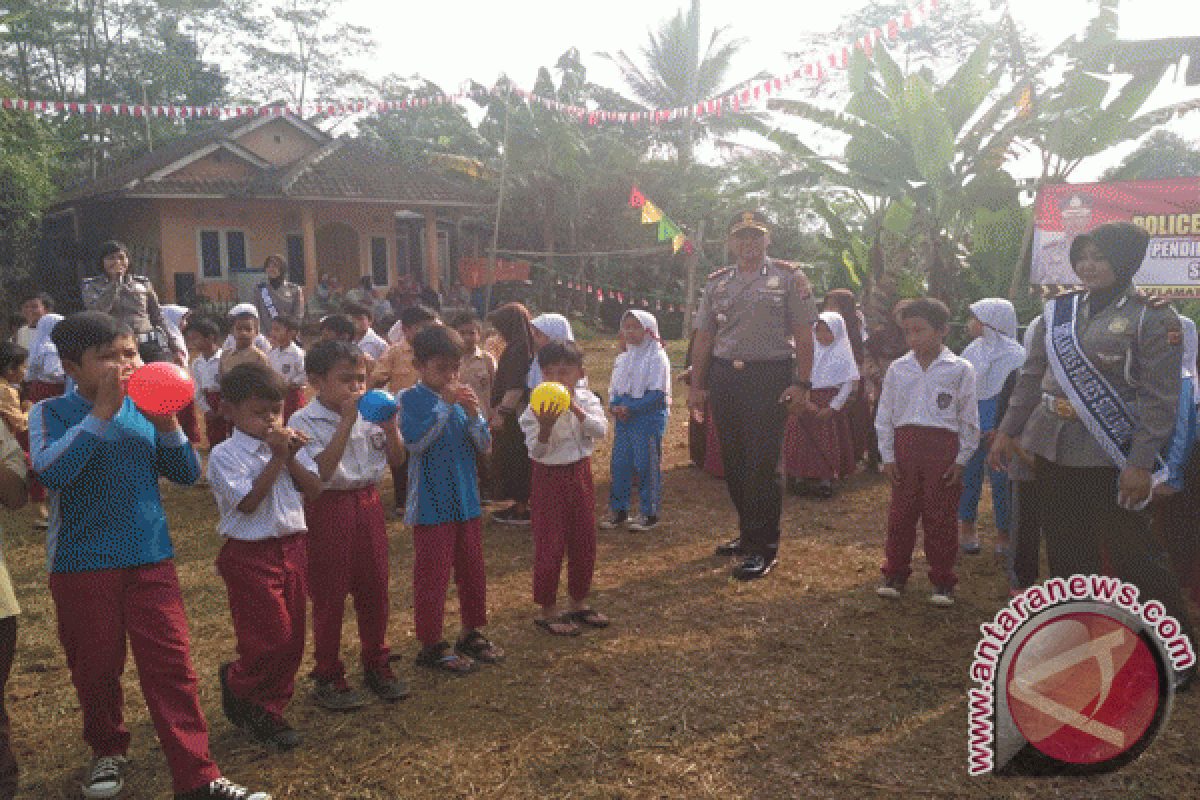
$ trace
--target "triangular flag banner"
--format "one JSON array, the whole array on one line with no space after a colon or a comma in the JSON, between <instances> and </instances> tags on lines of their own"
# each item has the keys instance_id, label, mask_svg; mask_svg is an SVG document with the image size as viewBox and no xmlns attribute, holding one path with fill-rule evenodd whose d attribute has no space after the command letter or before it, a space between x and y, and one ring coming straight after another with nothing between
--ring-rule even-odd
<instances>
[{"instance_id":1,"label":"triangular flag banner","mask_svg":"<svg viewBox=\"0 0 1200 800\"><path fill-rule=\"evenodd\" d=\"M662 212L651 202L647 200L642 207L642 215L641 220L642 224L651 224L659 222L662 218Z\"/></svg>"},{"instance_id":2,"label":"triangular flag banner","mask_svg":"<svg viewBox=\"0 0 1200 800\"><path fill-rule=\"evenodd\" d=\"M659 222L657 235L658 241L667 241L673 238L673 234L670 233L670 220L666 218L662 218Z\"/></svg>"},{"instance_id":3,"label":"triangular flag banner","mask_svg":"<svg viewBox=\"0 0 1200 800\"><path fill-rule=\"evenodd\" d=\"M685 240L683 244L683 251L685 255L690 256L695 252L694 247L690 241Z\"/></svg>"},{"instance_id":4,"label":"triangular flag banner","mask_svg":"<svg viewBox=\"0 0 1200 800\"><path fill-rule=\"evenodd\" d=\"M677 254L686 240L686 237L681 233L675 236L672 240L672 252Z\"/></svg>"},{"instance_id":5,"label":"triangular flag banner","mask_svg":"<svg viewBox=\"0 0 1200 800\"><path fill-rule=\"evenodd\" d=\"M646 202L644 195L635 187L633 187L630 198L630 204L632 208L642 208Z\"/></svg>"},{"instance_id":6,"label":"triangular flag banner","mask_svg":"<svg viewBox=\"0 0 1200 800\"><path fill-rule=\"evenodd\" d=\"M660 225L660 230L665 230L666 235L665 239L662 237L659 238L662 240L672 239L682 232L674 221L669 218L664 217Z\"/></svg>"}]
</instances>

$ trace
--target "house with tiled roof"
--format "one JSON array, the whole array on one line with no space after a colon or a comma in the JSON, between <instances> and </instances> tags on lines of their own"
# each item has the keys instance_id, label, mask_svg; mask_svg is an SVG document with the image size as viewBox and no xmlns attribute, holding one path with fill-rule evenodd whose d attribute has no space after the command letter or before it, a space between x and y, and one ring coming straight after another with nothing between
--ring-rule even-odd
<instances>
[{"instance_id":1,"label":"house with tiled roof","mask_svg":"<svg viewBox=\"0 0 1200 800\"><path fill-rule=\"evenodd\" d=\"M362 276L370 276L375 287L388 288L408 278L433 287L460 281L468 285L489 239L494 191L481 178L435 163L412 164L379 143L351 137L334 138L292 114L224 120L199 133L169 143L138 159L68 190L44 218L51 252L57 239L60 251L76 253L77 275L57 275L60 286L100 271L88 256L104 240L117 239L129 245L134 271L152 278L163 302L189 303L202 294L222 305L247 298L261 279L264 260L277 252L287 260L289 276L312 296L320 273L330 273L344 289L358 284Z\"/></svg>"}]
</instances>

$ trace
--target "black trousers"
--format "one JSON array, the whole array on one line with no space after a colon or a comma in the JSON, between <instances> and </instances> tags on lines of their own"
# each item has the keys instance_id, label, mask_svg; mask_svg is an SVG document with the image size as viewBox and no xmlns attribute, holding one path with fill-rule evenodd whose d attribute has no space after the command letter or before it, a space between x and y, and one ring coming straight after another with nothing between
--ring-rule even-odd
<instances>
[{"instance_id":1,"label":"black trousers","mask_svg":"<svg viewBox=\"0 0 1200 800\"><path fill-rule=\"evenodd\" d=\"M708 387L721 447L725 479L731 499L738 514L743 550L748 554L773 557L778 548L783 493L777 470L781 452L786 410L778 399L791 382L793 365L791 360L768 362L745 362L741 369L736 368L734 362L714 359L709 370Z\"/></svg>"},{"instance_id":2,"label":"black trousers","mask_svg":"<svg viewBox=\"0 0 1200 800\"><path fill-rule=\"evenodd\" d=\"M1009 485L1012 496L1012 532L1010 538L1011 546L1010 579L1014 587L1024 589L1037 583L1042 535L1042 529L1038 511L1036 482L1032 480L1015 481L1010 480Z\"/></svg>"},{"instance_id":3,"label":"black trousers","mask_svg":"<svg viewBox=\"0 0 1200 800\"><path fill-rule=\"evenodd\" d=\"M0 800L7 800L16 796L18 785L18 768L11 742L11 726L6 707L6 686L14 659L17 636L17 616L0 619Z\"/></svg>"},{"instance_id":4,"label":"black trousers","mask_svg":"<svg viewBox=\"0 0 1200 800\"><path fill-rule=\"evenodd\" d=\"M1140 598L1158 600L1170 615L1179 622L1183 632L1195 641L1188 611L1165 549L1151 532L1148 513L1125 510L1117 504L1118 469L1114 467L1065 467L1038 456L1035 469L1040 520L1046 544L1050 577L1099 574L1102 570L1100 546L1102 542L1114 565L1119 579L1138 587Z\"/></svg>"}]
</instances>

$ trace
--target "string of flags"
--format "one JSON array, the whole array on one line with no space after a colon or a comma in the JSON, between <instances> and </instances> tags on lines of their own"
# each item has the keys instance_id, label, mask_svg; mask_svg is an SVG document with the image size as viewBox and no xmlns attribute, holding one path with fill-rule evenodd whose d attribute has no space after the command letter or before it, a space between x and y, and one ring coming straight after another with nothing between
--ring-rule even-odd
<instances>
[{"instance_id":1,"label":"string of flags","mask_svg":"<svg viewBox=\"0 0 1200 800\"><path fill-rule=\"evenodd\" d=\"M594 297L598 304L610 300L630 306L671 313L683 313L683 305L679 302L636 290L623 289L591 282L581 282L571 278L556 277L555 282L556 286L583 293L585 298Z\"/></svg>"},{"instance_id":2,"label":"string of flags","mask_svg":"<svg viewBox=\"0 0 1200 800\"><path fill-rule=\"evenodd\" d=\"M868 56L880 41L897 39L901 31L916 28L918 16L924 22L945 0L922 0L885 24L870 31L856 41L824 55L781 77L772 77L724 96L691 106L632 112L607 111L576 106L518 89L512 91L523 100L571 116L590 126L608 123L639 125L735 112L791 85L795 81L810 80L824 82L828 69L847 69L853 51L862 49ZM80 113L107 116L159 117L182 119L280 116L289 113L303 117L316 114L341 115L369 112L399 111L454 104L463 99L481 101L504 94L504 90L497 88L394 101L326 102L254 106L248 105L215 106L145 105L36 100L8 97L0 98L0 106L6 109L39 113Z\"/></svg>"},{"instance_id":3,"label":"string of flags","mask_svg":"<svg viewBox=\"0 0 1200 800\"><path fill-rule=\"evenodd\" d=\"M678 253L682 249L685 255L691 255L695 252L693 245L675 222L663 214L661 210L645 197L636 186L631 190L630 207L636 209L641 209L641 223L647 225L657 225L657 237L659 241L670 241L672 245L672 254Z\"/></svg>"}]
</instances>

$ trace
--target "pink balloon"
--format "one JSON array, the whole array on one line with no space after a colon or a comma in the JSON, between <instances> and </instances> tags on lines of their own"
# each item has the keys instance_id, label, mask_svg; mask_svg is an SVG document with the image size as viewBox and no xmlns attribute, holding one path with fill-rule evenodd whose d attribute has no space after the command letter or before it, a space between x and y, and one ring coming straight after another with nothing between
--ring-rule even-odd
<instances>
[{"instance_id":1,"label":"pink balloon","mask_svg":"<svg viewBox=\"0 0 1200 800\"><path fill-rule=\"evenodd\" d=\"M142 366L133 373L128 382L127 393L136 406L145 413L156 415L164 415L173 414L183 409L194 399L194 384L187 371L178 365L167 362L156 362Z\"/></svg>"}]
</instances>

